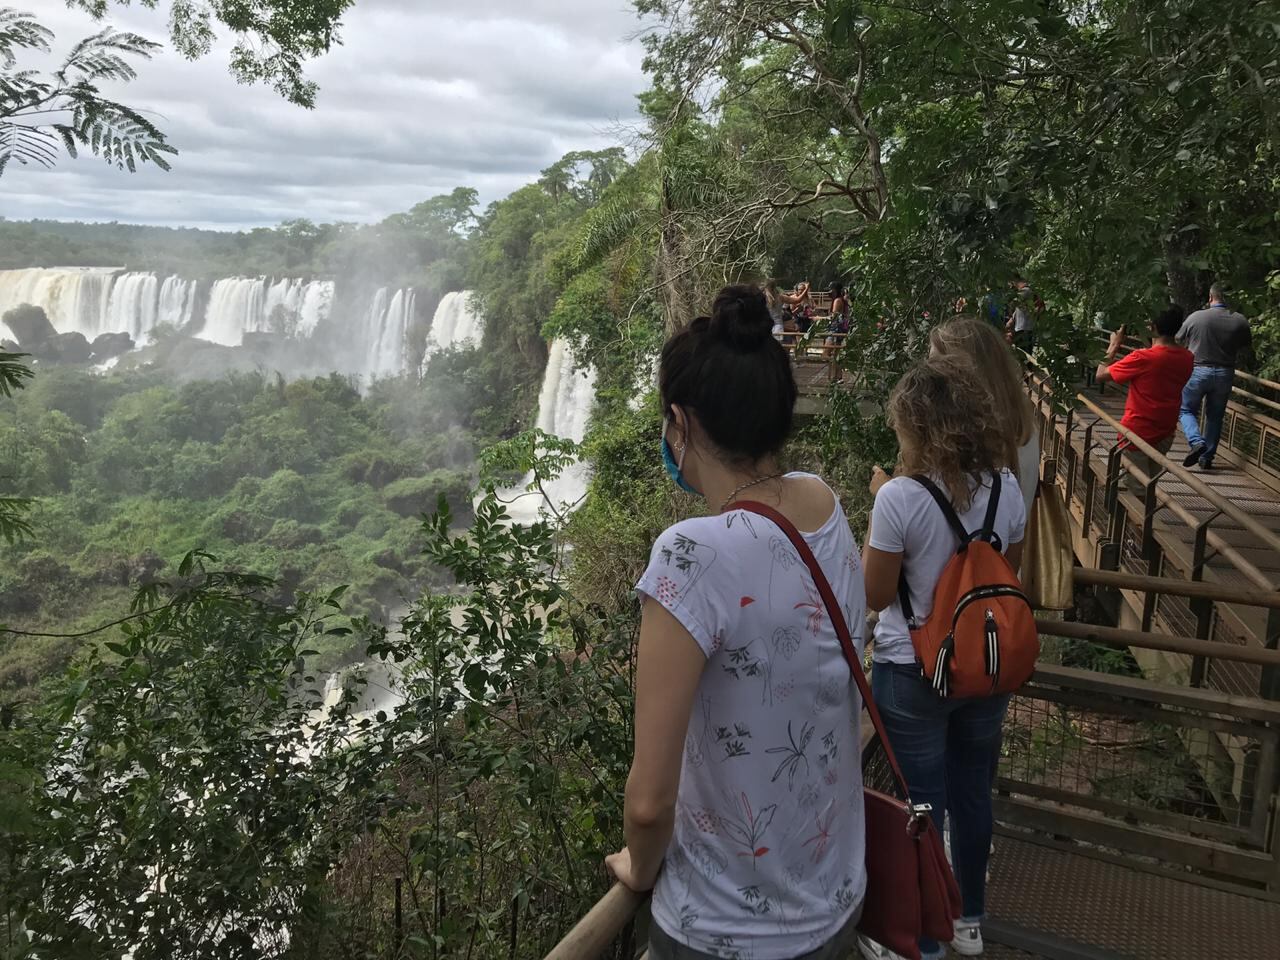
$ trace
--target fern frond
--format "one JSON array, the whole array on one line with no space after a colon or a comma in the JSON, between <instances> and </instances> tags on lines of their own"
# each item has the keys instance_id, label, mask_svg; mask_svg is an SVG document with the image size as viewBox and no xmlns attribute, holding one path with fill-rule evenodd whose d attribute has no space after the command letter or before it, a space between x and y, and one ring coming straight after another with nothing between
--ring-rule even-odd
<instances>
[{"instance_id":1,"label":"fern frond","mask_svg":"<svg viewBox=\"0 0 1280 960\"><path fill-rule=\"evenodd\" d=\"M47 52L54 35L52 31L38 23L28 14L7 7L0 9L0 68L11 69L16 61L16 50L25 49Z\"/></svg>"}]
</instances>

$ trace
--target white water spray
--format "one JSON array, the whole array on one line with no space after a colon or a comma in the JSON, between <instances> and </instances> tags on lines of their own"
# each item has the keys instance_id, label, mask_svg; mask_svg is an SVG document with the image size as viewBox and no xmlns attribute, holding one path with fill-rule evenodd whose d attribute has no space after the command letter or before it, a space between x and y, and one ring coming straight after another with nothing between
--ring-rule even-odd
<instances>
[{"instance_id":1,"label":"white water spray","mask_svg":"<svg viewBox=\"0 0 1280 960\"><path fill-rule=\"evenodd\" d=\"M539 400L537 427L545 433L580 443L585 437L595 399L596 372L592 367L580 368L567 341L558 338L551 345ZM583 460L569 466L554 480L542 485L558 512L576 506L585 494L590 476L590 465ZM533 477L529 473L515 489L499 492L500 497L509 503L507 510L515 523L529 524L537 520L547 505L540 491L525 492Z\"/></svg>"}]
</instances>

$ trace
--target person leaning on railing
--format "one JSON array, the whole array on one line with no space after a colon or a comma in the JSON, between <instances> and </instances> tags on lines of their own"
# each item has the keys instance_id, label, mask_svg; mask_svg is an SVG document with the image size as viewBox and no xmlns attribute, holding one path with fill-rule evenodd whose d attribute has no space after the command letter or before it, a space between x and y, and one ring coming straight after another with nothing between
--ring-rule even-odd
<instances>
[{"instance_id":1,"label":"person leaning on railing","mask_svg":"<svg viewBox=\"0 0 1280 960\"><path fill-rule=\"evenodd\" d=\"M1153 319L1150 325L1152 346L1132 351L1117 362L1116 357L1124 342L1126 330L1123 326L1111 334L1107 353L1096 370L1096 381L1100 384L1111 382L1129 385L1121 424L1163 454L1167 454L1175 438L1184 389L1192 375L1194 359L1191 353L1179 346L1174 338L1183 324L1183 310L1176 305L1170 305ZM1126 461L1150 478L1160 467L1152 458L1134 447L1122 436L1120 443ZM1135 495L1142 495L1141 485L1130 475L1127 485Z\"/></svg>"},{"instance_id":2,"label":"person leaning on railing","mask_svg":"<svg viewBox=\"0 0 1280 960\"><path fill-rule=\"evenodd\" d=\"M751 499L773 509L800 530L841 604L859 652L866 605L857 545L836 495L818 476L782 472L776 457L790 430L797 391L787 354L771 336L765 297L753 287L731 286L719 292L711 318L699 318L664 345L659 368L664 463L675 484L706 499L710 515L680 521L659 536L636 592L644 599L636 667L634 759L626 787L624 813L626 848L606 860L618 881L637 892L653 888L650 960L747 956L760 960L833 960L850 950L866 889L865 826L859 727L861 704L835 630L809 571L779 526L734 504Z\"/></svg>"},{"instance_id":3,"label":"person leaning on railing","mask_svg":"<svg viewBox=\"0 0 1280 960\"><path fill-rule=\"evenodd\" d=\"M1222 430L1227 405L1230 399L1238 356L1252 346L1252 336L1247 318L1226 306L1223 285L1216 283L1211 286L1209 307L1190 314L1177 333L1177 340L1186 344L1194 356L1195 369L1182 394L1180 417L1181 425L1190 447L1183 466L1189 467L1197 463L1206 471L1212 468ZM1199 415L1202 402L1204 407L1204 433L1200 431Z\"/></svg>"}]
</instances>

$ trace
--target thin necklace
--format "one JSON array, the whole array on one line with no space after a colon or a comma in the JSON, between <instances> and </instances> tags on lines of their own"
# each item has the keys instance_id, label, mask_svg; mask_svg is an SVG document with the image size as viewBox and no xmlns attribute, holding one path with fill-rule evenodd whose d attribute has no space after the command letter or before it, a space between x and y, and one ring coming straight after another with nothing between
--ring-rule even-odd
<instances>
[{"instance_id":1,"label":"thin necklace","mask_svg":"<svg viewBox=\"0 0 1280 960\"><path fill-rule=\"evenodd\" d=\"M780 478L782 476L781 472L751 480L740 485L725 499L720 508L722 514L729 504L735 500L740 493L749 488L767 481Z\"/></svg>"}]
</instances>

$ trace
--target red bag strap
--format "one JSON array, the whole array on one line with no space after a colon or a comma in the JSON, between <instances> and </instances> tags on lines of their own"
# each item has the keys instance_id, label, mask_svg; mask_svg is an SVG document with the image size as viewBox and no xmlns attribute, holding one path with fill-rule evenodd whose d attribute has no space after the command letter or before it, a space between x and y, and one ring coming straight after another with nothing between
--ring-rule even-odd
<instances>
[{"instance_id":1,"label":"red bag strap","mask_svg":"<svg viewBox=\"0 0 1280 960\"><path fill-rule=\"evenodd\" d=\"M909 806L910 802L909 789L885 730L878 708L872 696L846 620L829 582L812 551L795 525L774 508L755 501L739 501L733 507L764 517L772 522L786 535L809 570L835 630L846 660L903 796Z\"/></svg>"}]
</instances>

